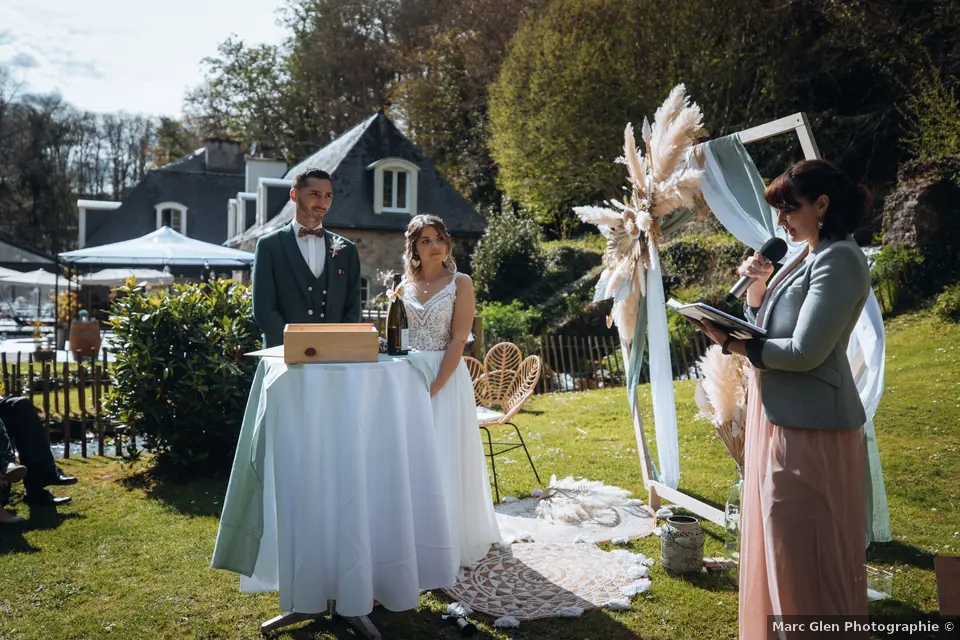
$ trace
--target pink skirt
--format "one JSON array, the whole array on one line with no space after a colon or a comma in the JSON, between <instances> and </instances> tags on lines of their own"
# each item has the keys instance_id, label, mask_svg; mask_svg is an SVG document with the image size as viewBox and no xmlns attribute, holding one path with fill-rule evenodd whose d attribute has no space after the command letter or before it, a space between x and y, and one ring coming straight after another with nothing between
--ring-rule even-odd
<instances>
[{"instance_id":1,"label":"pink skirt","mask_svg":"<svg viewBox=\"0 0 960 640\"><path fill-rule=\"evenodd\" d=\"M774 638L794 640L808 636L801 633L775 633L769 621L769 616L824 615L867 616L867 602L865 532L865 450L863 429L847 430L796 429L776 426L767 420L761 401L758 372L751 372L746 429L744 484L741 519L741 547L739 581L739 636L741 640L760 640ZM866 634L850 638L869 638Z\"/></svg>"}]
</instances>

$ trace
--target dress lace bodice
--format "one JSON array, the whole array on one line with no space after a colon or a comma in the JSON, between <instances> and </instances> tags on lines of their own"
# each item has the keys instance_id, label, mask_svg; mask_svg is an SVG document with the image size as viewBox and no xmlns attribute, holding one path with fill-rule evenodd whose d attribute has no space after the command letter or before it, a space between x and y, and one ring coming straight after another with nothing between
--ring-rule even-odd
<instances>
[{"instance_id":1,"label":"dress lace bodice","mask_svg":"<svg viewBox=\"0 0 960 640\"><path fill-rule=\"evenodd\" d=\"M452 321L456 296L456 281L460 274L455 274L451 282L423 304L418 301L416 295L417 289L415 284L404 280L403 297L408 318L410 347L419 351L441 351L445 350L451 338Z\"/></svg>"}]
</instances>

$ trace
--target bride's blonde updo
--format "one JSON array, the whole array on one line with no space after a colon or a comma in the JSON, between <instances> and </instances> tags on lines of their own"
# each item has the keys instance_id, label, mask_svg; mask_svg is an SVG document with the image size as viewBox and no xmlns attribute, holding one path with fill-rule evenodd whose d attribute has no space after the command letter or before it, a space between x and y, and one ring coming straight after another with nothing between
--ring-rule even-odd
<instances>
[{"instance_id":1,"label":"bride's blonde updo","mask_svg":"<svg viewBox=\"0 0 960 640\"><path fill-rule=\"evenodd\" d=\"M407 227L405 234L406 244L403 256L404 274L407 281L414 281L421 271L421 264L416 245L425 229L432 226L444 240L447 247L447 255L444 259L442 264L444 268L451 272L456 272L457 266L452 254L452 240L441 217L430 214L421 214L412 218Z\"/></svg>"}]
</instances>

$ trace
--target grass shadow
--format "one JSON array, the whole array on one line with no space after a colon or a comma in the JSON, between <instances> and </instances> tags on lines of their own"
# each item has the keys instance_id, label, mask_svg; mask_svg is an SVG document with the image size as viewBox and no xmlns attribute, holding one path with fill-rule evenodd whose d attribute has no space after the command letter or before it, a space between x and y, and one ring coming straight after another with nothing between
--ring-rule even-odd
<instances>
[{"instance_id":1,"label":"grass shadow","mask_svg":"<svg viewBox=\"0 0 960 640\"><path fill-rule=\"evenodd\" d=\"M563 618L563 630L557 628L558 618L521 622L520 627L508 630L510 638L531 639L585 638L592 637L614 640L640 640L641 637L604 611L593 609L576 618ZM428 607L422 607L415 611L393 612L377 607L368 617L384 638L406 638L452 640L463 637L455 622L443 619L444 614ZM293 628L280 629L263 637L274 640L316 640L322 638L359 638L364 637L345 620L337 617L320 617ZM468 620L477 627L477 632L471 637L484 640L502 637L502 632L493 628L495 617L475 612Z\"/></svg>"},{"instance_id":2,"label":"grass shadow","mask_svg":"<svg viewBox=\"0 0 960 640\"><path fill-rule=\"evenodd\" d=\"M11 554L29 554L41 552L43 550L30 544L23 536L24 526L26 523L19 525L6 525L0 526L0 556Z\"/></svg>"},{"instance_id":3,"label":"grass shadow","mask_svg":"<svg viewBox=\"0 0 960 640\"><path fill-rule=\"evenodd\" d=\"M128 491L143 491L147 498L161 502L183 515L220 517L223 499L226 493L229 477L207 477L187 479L172 478L159 475L152 470L147 470L125 476L120 482Z\"/></svg>"},{"instance_id":4,"label":"grass shadow","mask_svg":"<svg viewBox=\"0 0 960 640\"><path fill-rule=\"evenodd\" d=\"M598 638L624 640L641 640L639 636L619 619L620 615L597 608L576 594L553 584L549 593L541 592L540 598L549 598L555 605L558 615L538 620L522 621L519 628L504 630L495 629L494 624L500 614L489 615L478 611L470 615L469 620L478 628L473 637L483 639L502 637L505 630L512 638L521 638L557 640L561 638ZM462 637L460 629L452 619L444 619L446 607L457 597L438 589L423 595L419 609L402 612L392 612L378 605L368 617L384 638L422 638L453 639ZM341 618L322 615L315 619L272 632L265 637L280 640L315 640L321 638L358 638L363 636L347 621ZM534 590L551 585L549 577L539 573L537 569L518 560L509 570L510 574L524 576L524 587ZM591 608L578 617L561 617L558 612L560 607ZM516 594L516 602L521 603L533 594L525 593L522 587Z\"/></svg>"},{"instance_id":5,"label":"grass shadow","mask_svg":"<svg viewBox=\"0 0 960 640\"><path fill-rule=\"evenodd\" d=\"M710 571L706 573L700 572L688 575L676 576L671 576L667 574L655 576L657 580L672 580L681 581L690 587L704 591L717 593L724 592L734 592L737 590L727 572L721 571Z\"/></svg>"},{"instance_id":6,"label":"grass shadow","mask_svg":"<svg viewBox=\"0 0 960 640\"><path fill-rule=\"evenodd\" d=\"M707 498L702 495L682 487L679 490L686 495L708 505L716 508L722 512L727 508L725 504L718 501ZM676 505L671 506L671 508L675 513L681 510L687 512L683 508ZM702 521L702 517L691 513L693 515Z\"/></svg>"},{"instance_id":7,"label":"grass shadow","mask_svg":"<svg viewBox=\"0 0 960 640\"><path fill-rule=\"evenodd\" d=\"M868 562L873 562L894 565L898 564L906 565L925 570L934 571L934 555L912 546L895 541L889 542L873 542L867 550Z\"/></svg>"},{"instance_id":8,"label":"grass shadow","mask_svg":"<svg viewBox=\"0 0 960 640\"><path fill-rule=\"evenodd\" d=\"M888 620L901 620L905 621L914 620L919 617L929 616L932 612L927 612L907 603L901 601L894 598L888 598L869 603L869 614L873 617L882 617ZM936 615L938 612L934 611L931 615Z\"/></svg>"},{"instance_id":9,"label":"grass shadow","mask_svg":"<svg viewBox=\"0 0 960 640\"><path fill-rule=\"evenodd\" d=\"M85 520L87 517L81 514L72 512L62 513L54 506L31 506L29 517L23 526L25 531L30 531L49 530L57 528L64 522L68 520Z\"/></svg>"},{"instance_id":10,"label":"grass shadow","mask_svg":"<svg viewBox=\"0 0 960 640\"><path fill-rule=\"evenodd\" d=\"M0 533L7 530L34 531L57 529L65 520L80 519L87 519L84 515L68 511L64 513L59 511L57 507L52 505L30 505L24 501L24 496L20 494L6 506L8 510L17 515L25 516L25 522L4 528L0 528ZM17 511L25 508L29 515L25 515Z\"/></svg>"},{"instance_id":11,"label":"grass shadow","mask_svg":"<svg viewBox=\"0 0 960 640\"><path fill-rule=\"evenodd\" d=\"M452 639L462 637L458 628L452 622L442 620L441 614L424 607L415 611L399 612L391 612L378 607L369 616L371 622L384 638ZM281 629L264 635L266 639L287 640L316 640L322 638L363 638L362 634L346 620L337 616L331 617L325 615L307 622L296 628ZM478 632L471 637L481 639L490 639L498 637L491 632L492 622L483 626L478 625ZM470 621L476 625L479 620L471 617Z\"/></svg>"}]
</instances>

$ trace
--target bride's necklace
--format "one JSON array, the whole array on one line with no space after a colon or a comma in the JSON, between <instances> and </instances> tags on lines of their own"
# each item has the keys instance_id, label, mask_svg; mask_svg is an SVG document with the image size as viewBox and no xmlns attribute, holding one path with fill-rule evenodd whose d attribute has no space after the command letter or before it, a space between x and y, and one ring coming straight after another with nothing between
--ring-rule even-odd
<instances>
[{"instance_id":1,"label":"bride's necklace","mask_svg":"<svg viewBox=\"0 0 960 640\"><path fill-rule=\"evenodd\" d=\"M422 282L421 285L421 293L424 295L428 294L430 285L431 285L431 282Z\"/></svg>"}]
</instances>

